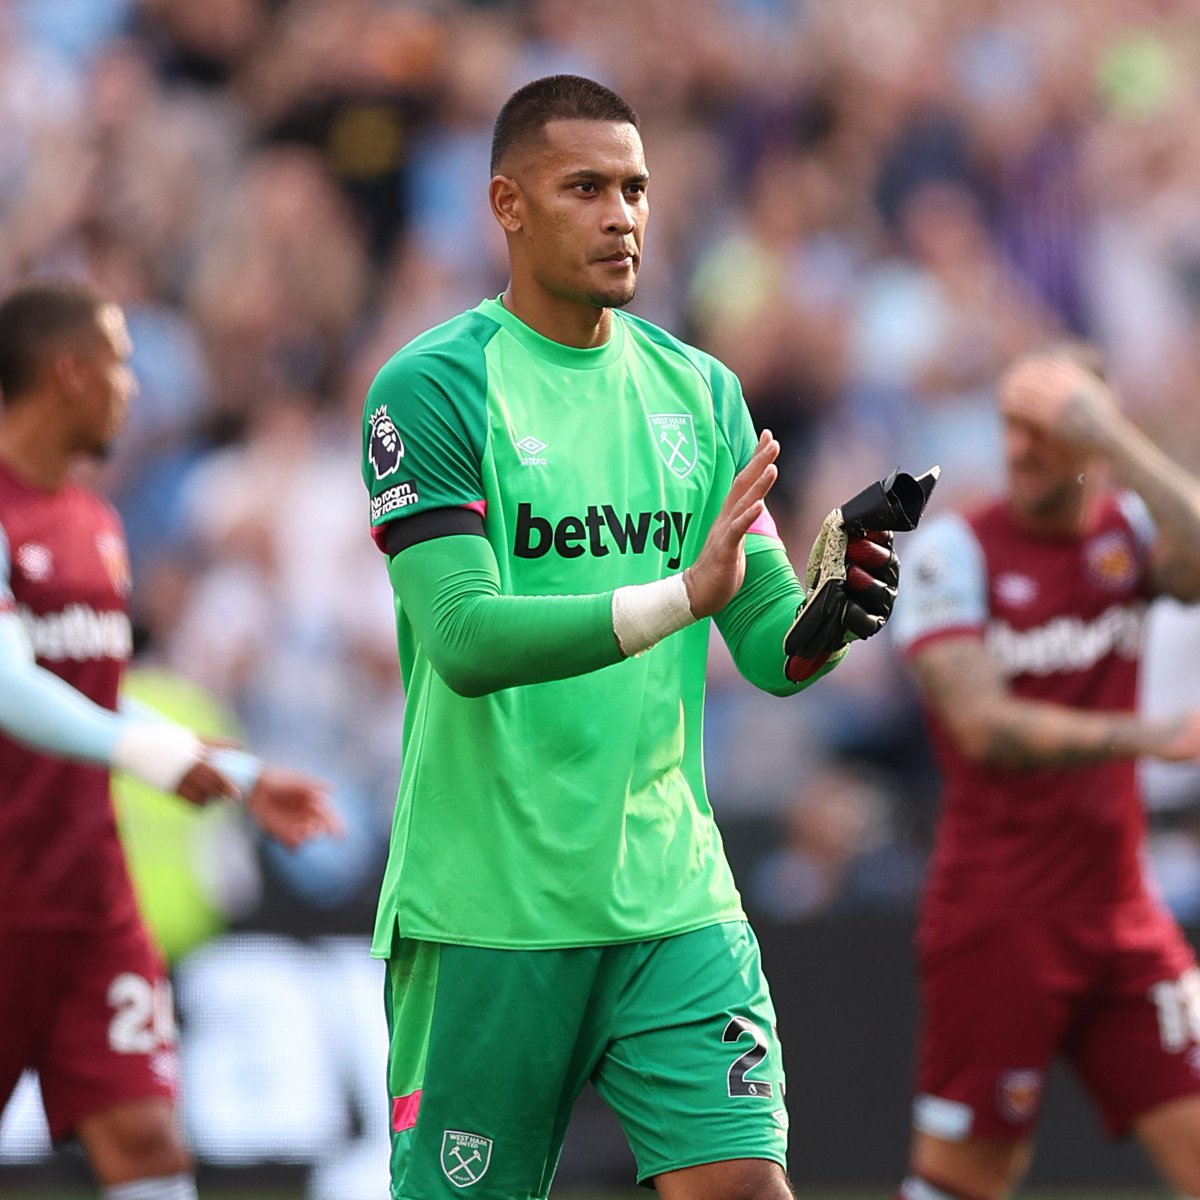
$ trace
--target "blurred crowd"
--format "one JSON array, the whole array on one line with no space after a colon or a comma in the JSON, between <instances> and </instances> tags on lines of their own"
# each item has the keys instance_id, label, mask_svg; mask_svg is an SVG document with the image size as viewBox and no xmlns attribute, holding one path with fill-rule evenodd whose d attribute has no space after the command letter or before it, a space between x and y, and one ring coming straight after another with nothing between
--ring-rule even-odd
<instances>
[{"instance_id":1,"label":"blurred crowd","mask_svg":"<svg viewBox=\"0 0 1200 1200\"><path fill-rule=\"evenodd\" d=\"M398 772L402 708L389 586L369 536L359 465L359 418L366 385L389 355L415 333L504 289L504 249L485 204L490 126L504 97L530 78L565 70L589 75L619 90L642 114L653 212L635 311L716 353L741 375L751 410L785 445L773 510L800 565L824 512L891 468L944 467L934 510L992 490L1000 478L991 385L1008 357L1061 332L1095 339L1134 418L1188 467L1200 468L1200 426L1192 412L1200 353L1200 19L1188 0L262 0L9 0L0 7L0 286L31 273L88 276L127 308L141 389L129 427L101 479L129 526L141 662L195 682L232 711L256 750L331 779L351 829L343 842L267 857L267 869L298 905L332 913L372 895L382 862ZM840 906L909 903L934 812L933 780L911 689L885 637L859 648L812 696L785 704L749 691L714 645L708 731L712 789L721 820L767 819L777 851L743 876L748 901L787 920ZM1163 833L1164 860L1199 898L1196 838L1183 818ZM1186 812L1194 782L1163 785Z\"/></svg>"}]
</instances>

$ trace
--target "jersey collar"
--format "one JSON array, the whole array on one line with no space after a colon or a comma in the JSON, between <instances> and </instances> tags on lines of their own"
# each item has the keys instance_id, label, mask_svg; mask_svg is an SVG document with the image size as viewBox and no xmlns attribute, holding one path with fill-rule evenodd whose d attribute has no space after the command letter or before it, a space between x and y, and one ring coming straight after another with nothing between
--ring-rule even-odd
<instances>
[{"instance_id":1,"label":"jersey collar","mask_svg":"<svg viewBox=\"0 0 1200 1200\"><path fill-rule=\"evenodd\" d=\"M519 341L525 348L538 357L557 365L576 370L586 370L604 367L618 358L624 347L626 332L623 320L614 312L609 340L603 345L592 348L582 348L567 346L547 338L537 332L509 311L498 298L483 300L476 310L494 320Z\"/></svg>"}]
</instances>

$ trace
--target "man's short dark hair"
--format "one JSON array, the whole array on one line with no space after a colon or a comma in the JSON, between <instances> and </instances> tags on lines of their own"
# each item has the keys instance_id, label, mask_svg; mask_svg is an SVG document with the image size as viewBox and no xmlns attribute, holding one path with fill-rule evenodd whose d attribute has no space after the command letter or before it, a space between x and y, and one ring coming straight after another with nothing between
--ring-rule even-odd
<instances>
[{"instance_id":1,"label":"man's short dark hair","mask_svg":"<svg viewBox=\"0 0 1200 1200\"><path fill-rule=\"evenodd\" d=\"M87 284L79 281L34 281L18 285L0 300L0 393L6 406L34 386L46 364L62 349L66 341L94 328L98 311L107 302Z\"/></svg>"},{"instance_id":2,"label":"man's short dark hair","mask_svg":"<svg viewBox=\"0 0 1200 1200\"><path fill-rule=\"evenodd\" d=\"M603 85L582 76L561 74L540 78L525 85L512 94L502 107L495 122L491 151L491 174L496 174L502 159L513 147L540 134L548 122L555 120L591 120L629 123L637 129L639 121L636 111L617 94Z\"/></svg>"}]
</instances>

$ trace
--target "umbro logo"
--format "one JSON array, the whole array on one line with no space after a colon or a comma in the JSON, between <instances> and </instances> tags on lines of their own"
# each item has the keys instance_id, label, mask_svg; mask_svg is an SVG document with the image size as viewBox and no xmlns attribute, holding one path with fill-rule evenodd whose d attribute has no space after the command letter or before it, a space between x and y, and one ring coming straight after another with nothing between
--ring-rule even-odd
<instances>
[{"instance_id":1,"label":"umbro logo","mask_svg":"<svg viewBox=\"0 0 1200 1200\"><path fill-rule=\"evenodd\" d=\"M520 461L522 465L531 466L543 466L547 464L547 459L540 453L547 448L547 443L531 435L527 435L514 442L515 448L522 453Z\"/></svg>"},{"instance_id":2,"label":"umbro logo","mask_svg":"<svg viewBox=\"0 0 1200 1200\"><path fill-rule=\"evenodd\" d=\"M54 565L51 550L41 543L27 542L20 546L15 556L17 565L27 578L34 582L43 581L51 575Z\"/></svg>"}]
</instances>

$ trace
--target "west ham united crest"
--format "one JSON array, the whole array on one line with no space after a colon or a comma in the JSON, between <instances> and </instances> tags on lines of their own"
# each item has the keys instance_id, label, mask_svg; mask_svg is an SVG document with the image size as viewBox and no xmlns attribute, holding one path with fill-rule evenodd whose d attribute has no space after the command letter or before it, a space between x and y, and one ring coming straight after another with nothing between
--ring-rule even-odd
<instances>
[{"instance_id":1,"label":"west ham united crest","mask_svg":"<svg viewBox=\"0 0 1200 1200\"><path fill-rule=\"evenodd\" d=\"M398 430L384 406L380 406L371 415L369 419L371 433L369 447L369 456L377 479L381 480L397 470L405 453L404 445Z\"/></svg>"},{"instance_id":2,"label":"west ham united crest","mask_svg":"<svg viewBox=\"0 0 1200 1200\"><path fill-rule=\"evenodd\" d=\"M445 1130L441 1150L441 1166L444 1174L456 1187L465 1188L479 1181L489 1168L493 1143L491 1139L473 1133Z\"/></svg>"},{"instance_id":3,"label":"west ham united crest","mask_svg":"<svg viewBox=\"0 0 1200 1200\"><path fill-rule=\"evenodd\" d=\"M695 467L698 460L698 449L693 421L691 414L653 414L648 417L656 448L669 469L681 478L688 476Z\"/></svg>"},{"instance_id":4,"label":"west ham united crest","mask_svg":"<svg viewBox=\"0 0 1200 1200\"><path fill-rule=\"evenodd\" d=\"M100 533L94 538L97 551L115 591L121 596L127 596L131 589L132 579L129 561L123 540L114 533Z\"/></svg>"},{"instance_id":5,"label":"west ham united crest","mask_svg":"<svg viewBox=\"0 0 1200 1200\"><path fill-rule=\"evenodd\" d=\"M1088 576L1096 585L1108 591L1117 592L1126 591L1134 585L1137 579L1139 566L1134 548L1130 540L1122 531L1114 530L1102 534L1090 541L1083 549Z\"/></svg>"},{"instance_id":6,"label":"west ham united crest","mask_svg":"<svg viewBox=\"0 0 1200 1200\"><path fill-rule=\"evenodd\" d=\"M997 1081L998 1104L1002 1115L1011 1123L1020 1124L1029 1121L1036 1113L1041 1095L1043 1078L1041 1071L1034 1069L1015 1069L1002 1072Z\"/></svg>"}]
</instances>

